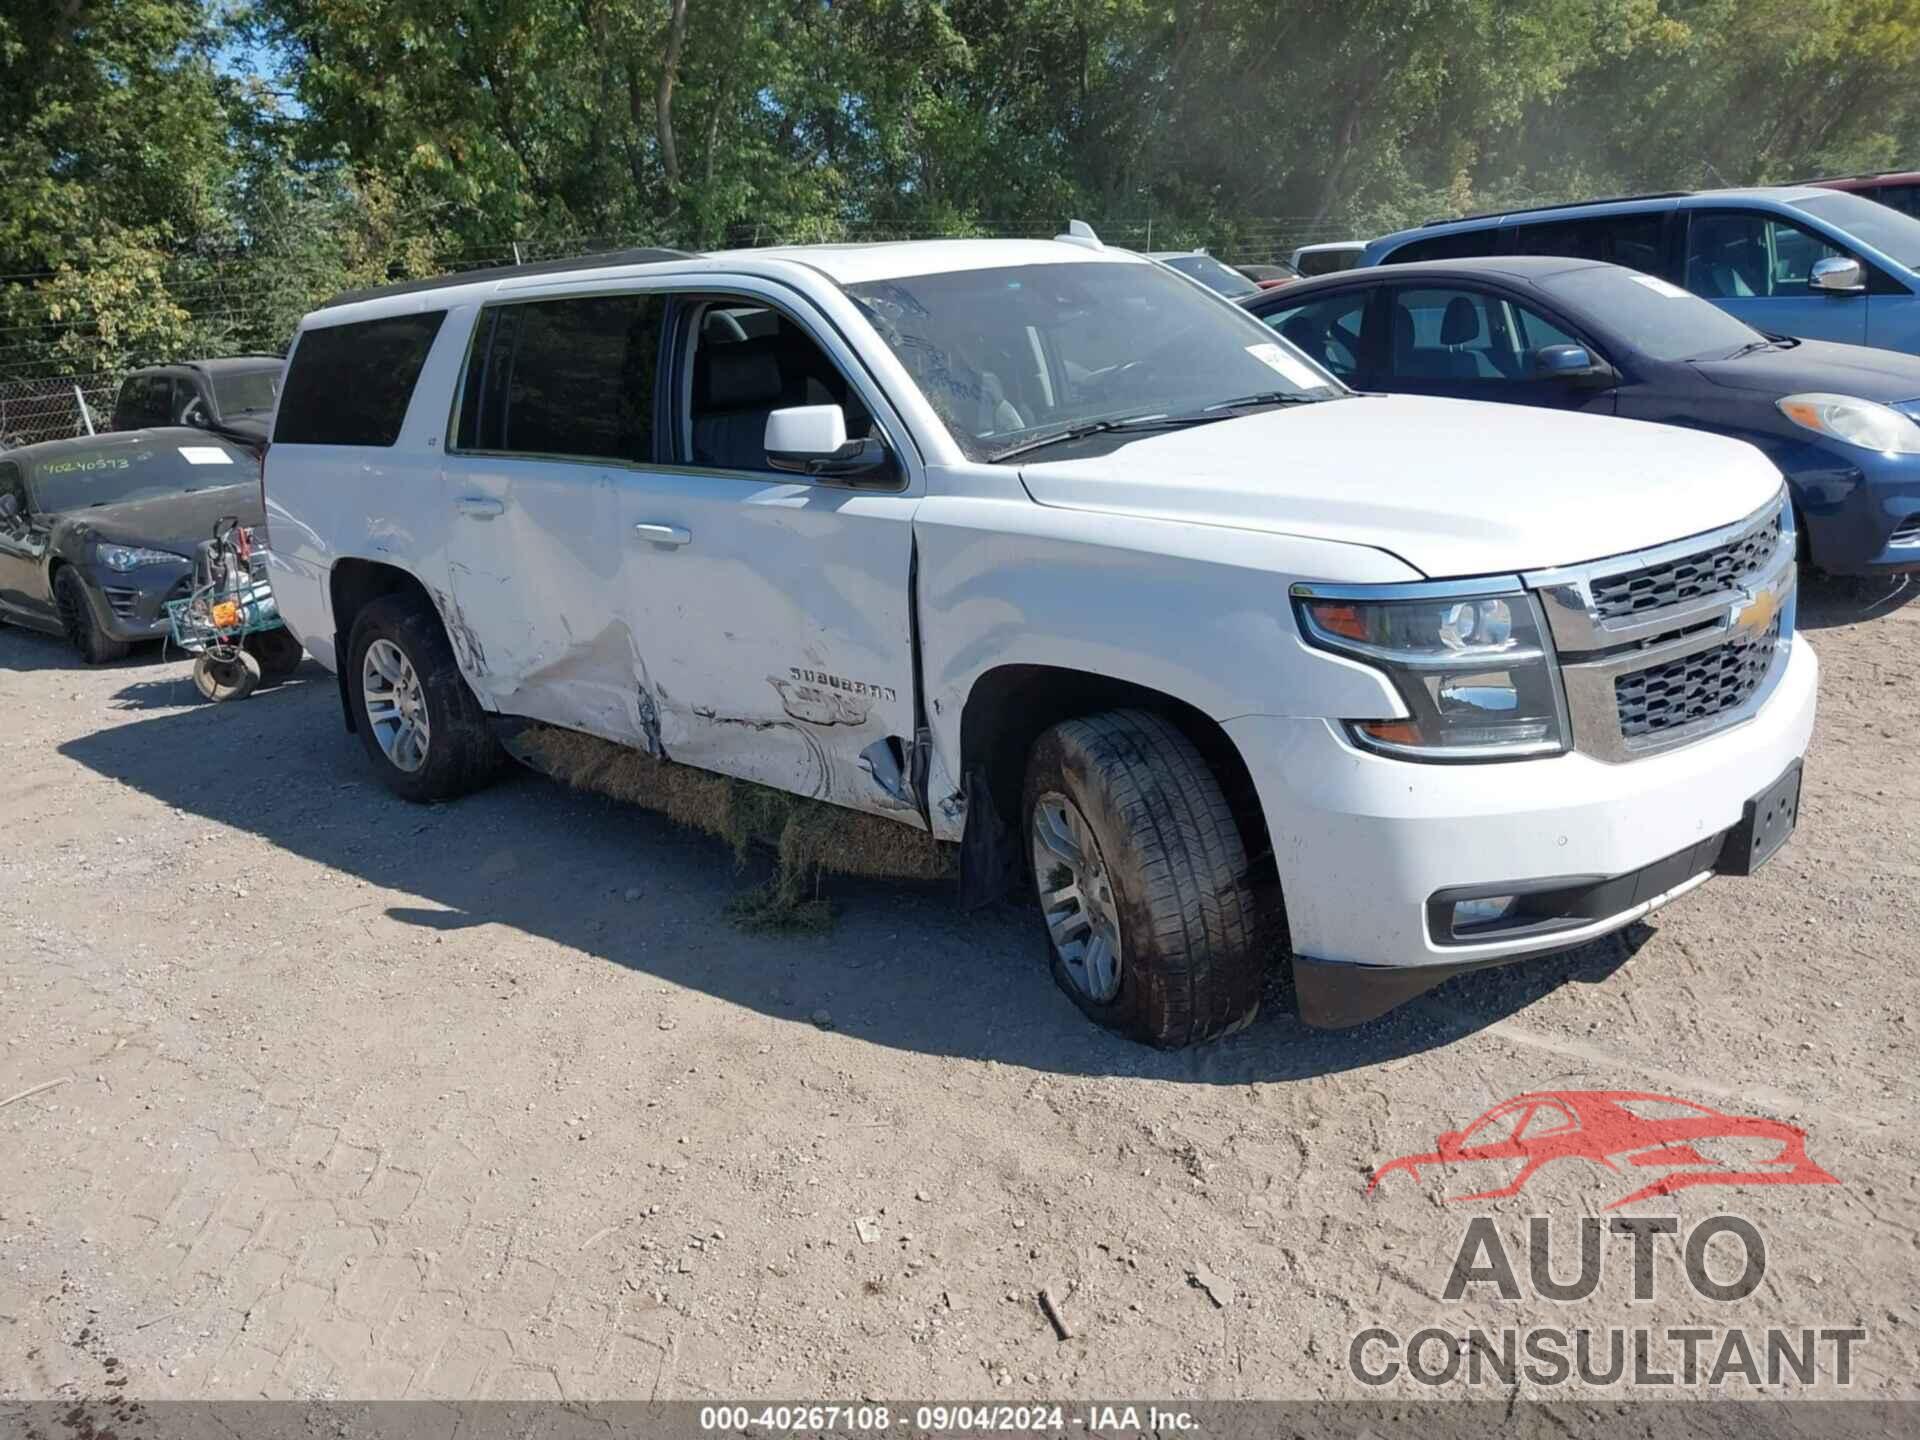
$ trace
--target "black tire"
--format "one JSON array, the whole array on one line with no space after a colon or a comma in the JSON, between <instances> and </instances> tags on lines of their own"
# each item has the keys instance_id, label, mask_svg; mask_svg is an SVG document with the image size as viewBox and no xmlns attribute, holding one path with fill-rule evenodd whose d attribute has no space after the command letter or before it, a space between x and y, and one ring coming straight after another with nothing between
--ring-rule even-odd
<instances>
[{"instance_id":1,"label":"black tire","mask_svg":"<svg viewBox=\"0 0 1920 1440\"><path fill-rule=\"evenodd\" d=\"M405 595L388 595L369 602L356 617L348 647L346 680L356 728L383 781L401 797L420 803L454 798L484 786L498 775L504 755L484 712L463 678L438 616L423 602ZM369 712L363 677L368 651L381 640L398 649L416 677L426 720L425 755L412 770L391 759L383 743L379 720Z\"/></svg>"},{"instance_id":2,"label":"black tire","mask_svg":"<svg viewBox=\"0 0 1920 1440\"><path fill-rule=\"evenodd\" d=\"M98 665L122 659L130 653L131 645L127 642L114 639L101 631L83 582L71 567L63 567L56 576L54 588L57 611L66 636L86 663Z\"/></svg>"},{"instance_id":3,"label":"black tire","mask_svg":"<svg viewBox=\"0 0 1920 1440\"><path fill-rule=\"evenodd\" d=\"M290 631L281 627L249 633L243 640L244 647L259 663L263 684L275 684L289 677L299 666L304 656L303 647Z\"/></svg>"},{"instance_id":4,"label":"black tire","mask_svg":"<svg viewBox=\"0 0 1920 1440\"><path fill-rule=\"evenodd\" d=\"M1267 958L1259 901L1248 873L1248 857L1226 795L1193 743L1169 721L1147 711L1117 711L1058 724L1040 737L1030 754L1021 810L1023 852L1028 856L1056 980L1085 1014L1097 1022L1160 1048L1177 1048L1223 1035L1249 1022L1258 1010ZM1055 937L1047 902L1071 871L1036 841L1036 814L1045 798L1051 814L1061 800L1072 806L1097 852L1081 886L1095 897L1085 919L1090 927L1097 914L1119 935L1117 985L1104 997L1088 982L1089 962L1071 960ZM1071 928L1077 898L1054 908L1054 919ZM1042 873L1038 852L1049 854L1049 873Z\"/></svg>"},{"instance_id":5,"label":"black tire","mask_svg":"<svg viewBox=\"0 0 1920 1440\"><path fill-rule=\"evenodd\" d=\"M204 652L197 657L193 669L193 677L196 687L205 699L218 703L243 699L252 694L261 682L262 671L258 660L245 650L234 650L222 656Z\"/></svg>"}]
</instances>

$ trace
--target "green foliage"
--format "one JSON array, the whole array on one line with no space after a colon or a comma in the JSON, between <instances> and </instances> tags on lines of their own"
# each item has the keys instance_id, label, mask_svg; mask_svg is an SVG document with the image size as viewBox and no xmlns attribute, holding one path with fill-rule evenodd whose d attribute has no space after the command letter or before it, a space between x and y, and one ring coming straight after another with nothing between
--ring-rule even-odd
<instances>
[{"instance_id":1,"label":"green foliage","mask_svg":"<svg viewBox=\"0 0 1920 1440\"><path fill-rule=\"evenodd\" d=\"M473 0L45 0L0 14L0 276L0 372L108 369L189 349L274 348L316 300L341 287L522 253L544 255L649 241L690 247L939 234L1050 234L1079 214L1120 244L1204 244L1252 259L1306 239L1373 234L1438 214L1622 190L1739 183L1920 162L1920 0L980 0ZM262 75L223 74L220 54L250 56Z\"/></svg>"}]
</instances>

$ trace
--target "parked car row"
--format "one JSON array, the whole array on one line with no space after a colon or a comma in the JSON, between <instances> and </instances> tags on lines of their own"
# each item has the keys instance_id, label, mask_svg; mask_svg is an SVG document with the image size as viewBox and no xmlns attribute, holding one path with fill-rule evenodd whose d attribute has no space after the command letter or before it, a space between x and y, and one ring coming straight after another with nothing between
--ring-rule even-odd
<instances>
[{"instance_id":1,"label":"parked car row","mask_svg":"<svg viewBox=\"0 0 1920 1440\"><path fill-rule=\"evenodd\" d=\"M963 899L1032 894L1058 981L1087 1015L1152 1044L1181 1045L1227 1033L1252 1017L1270 961L1290 956L1300 1012L1316 1024L1364 1020L1462 970L1534 957L1621 928L1716 875L1748 875L1794 826L1819 664L1795 632L1798 522L1779 468L1760 448L1701 428L1617 419L1634 359L1549 274L1406 277L1436 294L1336 311L1331 281L1295 282L1249 302L1287 306L1311 284L1326 306L1281 332L1158 262L1109 248L1079 223L1058 241L956 241L684 255L664 251L467 275L346 296L306 317L293 348L262 476L279 613L339 682L344 717L389 787L412 800L450 800L496 772L500 729L534 720L878 817L960 847ZM1437 379L1522 368L1584 403L1517 406L1356 388L1414 354ZM1808 404L1807 444L1857 422ZM1742 359L1714 360L1731 404L1744 402ZM1615 269L1562 264L1673 302Z\"/></svg>"},{"instance_id":2,"label":"parked car row","mask_svg":"<svg viewBox=\"0 0 1920 1440\"><path fill-rule=\"evenodd\" d=\"M1200 251L1129 255L1078 223L1055 242L929 242L688 255L664 250L489 271L344 295L304 320L289 360L186 365L129 378L116 419L190 421L0 463L6 614L67 632L98 658L177 588L185 541L157 540L160 511L207 504L181 467L265 458L226 512L270 519L277 614L339 681L344 718L391 789L412 800L452 799L495 773L502 730L534 720L879 817L959 846L965 900L1032 892L1060 986L1095 1020L1161 1046L1224 1035L1252 1017L1270 959L1289 958L1301 1015L1319 1025L1363 1021L1461 971L1557 951L1629 924L1716 875L1750 875L1793 830L1819 667L1795 632L1798 562L1849 573L1920 569L1920 357L1806 336L1842 308L1883 344L1906 334L1920 222L1843 190L1799 188L1650 197L1474 218L1295 254L1322 276L1248 275ZM113 488L137 453L167 498Z\"/></svg>"},{"instance_id":3,"label":"parked car row","mask_svg":"<svg viewBox=\"0 0 1920 1440\"><path fill-rule=\"evenodd\" d=\"M1787 479L1805 553L1823 570L1845 574L1920 568L1920 358L1885 350L1766 335L1712 304L1662 279L1624 267L1587 260L1514 254L1500 259L1440 260L1355 270L1246 298L1246 306L1309 356L1356 389L1468 399L1658 421L1729 436L1756 445Z\"/></svg>"},{"instance_id":4,"label":"parked car row","mask_svg":"<svg viewBox=\"0 0 1920 1440\"><path fill-rule=\"evenodd\" d=\"M1920 219L1858 194L1810 185L1653 195L1439 221L1376 239L1365 248L1363 266L1515 255L1571 256L1620 264L1686 289L1766 333L1920 353Z\"/></svg>"}]
</instances>

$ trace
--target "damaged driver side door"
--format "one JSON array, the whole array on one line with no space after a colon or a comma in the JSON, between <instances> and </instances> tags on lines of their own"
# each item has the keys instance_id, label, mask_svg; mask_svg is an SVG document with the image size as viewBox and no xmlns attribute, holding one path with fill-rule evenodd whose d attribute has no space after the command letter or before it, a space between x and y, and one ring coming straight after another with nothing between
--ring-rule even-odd
<instances>
[{"instance_id":1,"label":"damaged driver side door","mask_svg":"<svg viewBox=\"0 0 1920 1440\"><path fill-rule=\"evenodd\" d=\"M920 493L899 446L904 430L834 328L770 282L741 282L740 290L674 296L662 379L660 462L622 477L620 525L623 585L661 750L678 761L921 826L914 788L916 711L912 638L912 518ZM778 469L764 446L767 418L776 408L840 406L848 439L876 438L889 449L891 468L853 484Z\"/></svg>"}]
</instances>

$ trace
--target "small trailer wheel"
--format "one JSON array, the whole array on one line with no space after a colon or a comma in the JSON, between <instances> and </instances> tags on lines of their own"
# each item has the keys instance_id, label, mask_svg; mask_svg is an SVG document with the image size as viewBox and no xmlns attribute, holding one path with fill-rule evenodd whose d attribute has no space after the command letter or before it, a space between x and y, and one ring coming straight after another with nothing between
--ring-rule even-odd
<instances>
[{"instance_id":1,"label":"small trailer wheel","mask_svg":"<svg viewBox=\"0 0 1920 1440\"><path fill-rule=\"evenodd\" d=\"M221 658L209 653L203 653L196 659L193 669L194 683L204 698L216 702L243 699L250 695L260 683L262 674L259 660L243 649L234 649L229 658Z\"/></svg>"}]
</instances>

